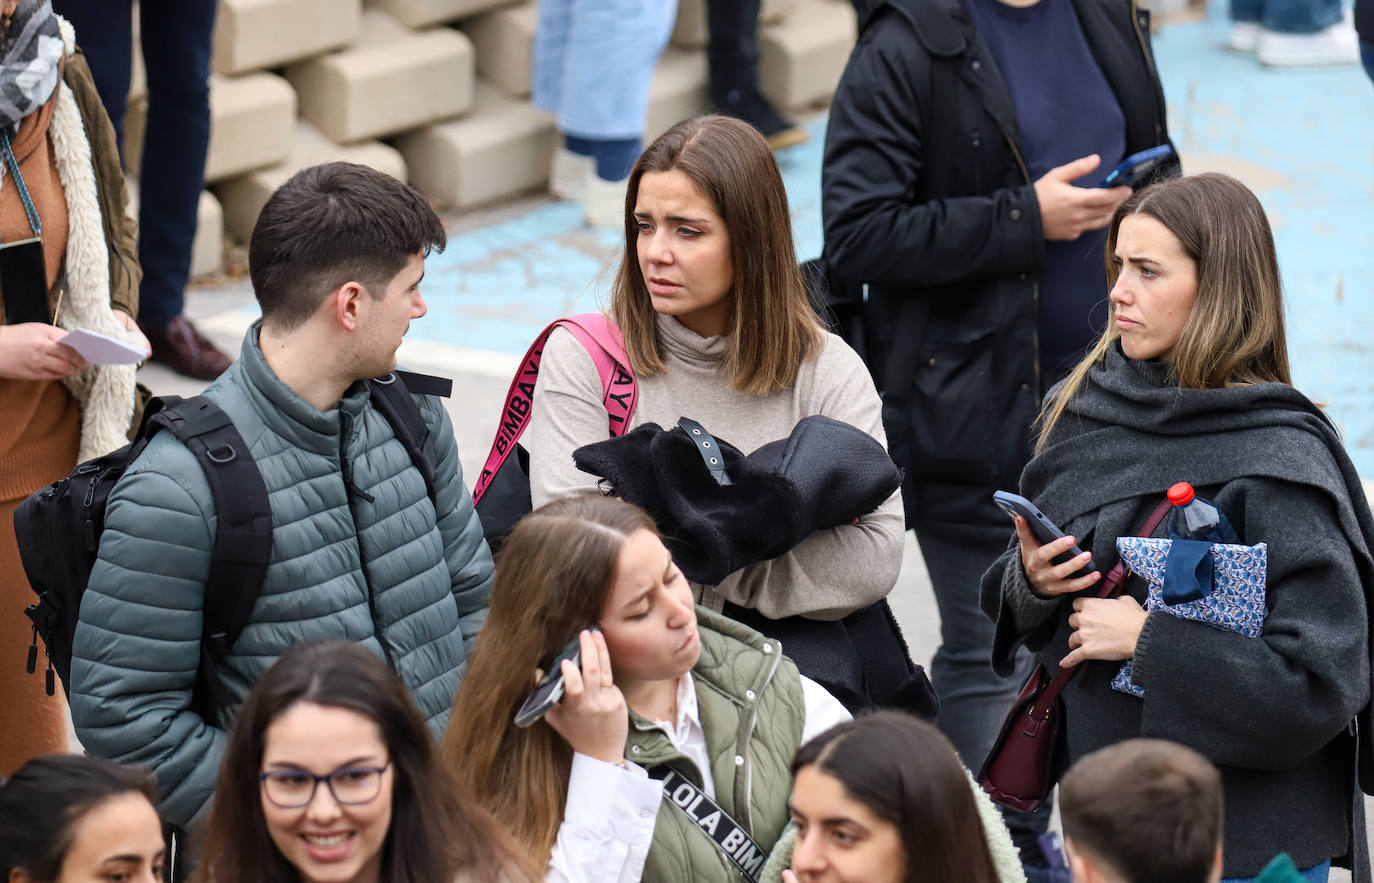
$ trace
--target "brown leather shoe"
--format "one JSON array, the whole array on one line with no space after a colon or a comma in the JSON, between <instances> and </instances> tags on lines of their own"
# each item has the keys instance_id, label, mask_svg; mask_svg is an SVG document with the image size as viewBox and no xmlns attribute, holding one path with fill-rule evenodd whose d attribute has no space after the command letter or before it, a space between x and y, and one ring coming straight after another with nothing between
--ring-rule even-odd
<instances>
[{"instance_id":1,"label":"brown leather shoe","mask_svg":"<svg viewBox=\"0 0 1374 883\"><path fill-rule=\"evenodd\" d=\"M231 364L231 359L206 338L183 315L177 315L163 331L139 324L150 343L152 351L151 358L166 365L179 373L201 380L214 380Z\"/></svg>"}]
</instances>

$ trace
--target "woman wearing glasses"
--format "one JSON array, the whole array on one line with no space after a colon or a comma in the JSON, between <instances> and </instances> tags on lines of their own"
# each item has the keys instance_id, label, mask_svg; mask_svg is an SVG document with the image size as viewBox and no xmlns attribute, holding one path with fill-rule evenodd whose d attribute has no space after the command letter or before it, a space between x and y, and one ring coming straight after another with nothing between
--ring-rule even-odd
<instances>
[{"instance_id":1,"label":"woman wearing glasses","mask_svg":"<svg viewBox=\"0 0 1374 883\"><path fill-rule=\"evenodd\" d=\"M227 746L196 880L202 883L252 880L264 883L442 883L517 883L539 879L495 822L440 765L422 717L396 676L371 652L347 641L301 645L281 657L258 682L241 708Z\"/></svg>"}]
</instances>

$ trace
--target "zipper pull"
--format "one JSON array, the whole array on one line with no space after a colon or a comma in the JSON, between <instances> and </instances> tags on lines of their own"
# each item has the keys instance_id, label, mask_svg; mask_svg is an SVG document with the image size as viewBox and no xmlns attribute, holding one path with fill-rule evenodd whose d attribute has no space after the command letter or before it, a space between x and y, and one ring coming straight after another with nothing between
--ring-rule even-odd
<instances>
[{"instance_id":1,"label":"zipper pull","mask_svg":"<svg viewBox=\"0 0 1374 883\"><path fill-rule=\"evenodd\" d=\"M33 628L33 641L28 649L26 669L28 674L34 674L36 670L38 647L39 628L36 624Z\"/></svg>"}]
</instances>

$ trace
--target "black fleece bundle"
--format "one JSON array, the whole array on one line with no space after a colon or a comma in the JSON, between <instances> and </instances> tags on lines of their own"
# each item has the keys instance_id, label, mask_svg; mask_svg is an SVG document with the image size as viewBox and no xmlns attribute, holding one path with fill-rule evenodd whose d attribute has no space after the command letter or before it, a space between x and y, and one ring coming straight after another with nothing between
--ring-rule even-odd
<instances>
[{"instance_id":1,"label":"black fleece bundle","mask_svg":"<svg viewBox=\"0 0 1374 883\"><path fill-rule=\"evenodd\" d=\"M655 424L647 423L620 437L578 448L572 456L579 469L606 479L617 496L642 508L652 516L677 564L690 580L712 586L743 566L784 555L814 531L846 523L877 508L900 484L901 474L882 445L868 434L848 424L818 415L801 419L787 438L766 444L748 457L724 440L715 439L732 483L723 486L712 476L695 443L681 426L666 430Z\"/></svg>"}]
</instances>

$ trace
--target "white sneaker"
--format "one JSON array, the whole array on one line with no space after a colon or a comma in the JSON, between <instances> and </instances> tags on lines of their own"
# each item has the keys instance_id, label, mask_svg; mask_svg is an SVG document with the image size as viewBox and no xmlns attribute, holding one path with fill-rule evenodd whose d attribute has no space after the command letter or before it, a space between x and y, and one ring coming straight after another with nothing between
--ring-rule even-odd
<instances>
[{"instance_id":1,"label":"white sneaker","mask_svg":"<svg viewBox=\"0 0 1374 883\"><path fill-rule=\"evenodd\" d=\"M576 154L560 146L554 154L550 172L549 189L552 195L560 199L574 201L582 199L586 191L588 179L594 176L595 161L593 157Z\"/></svg>"},{"instance_id":2,"label":"white sneaker","mask_svg":"<svg viewBox=\"0 0 1374 883\"><path fill-rule=\"evenodd\" d=\"M1291 34L1261 29L1256 46L1256 54L1259 61L1266 66L1278 67L1350 65L1359 64L1360 58L1357 34L1348 19L1324 30L1310 34Z\"/></svg>"},{"instance_id":3,"label":"white sneaker","mask_svg":"<svg viewBox=\"0 0 1374 883\"><path fill-rule=\"evenodd\" d=\"M607 181L594 174L588 177L584 199L584 213L587 223L595 227L623 229L625 225L625 201L628 178L615 181Z\"/></svg>"},{"instance_id":4,"label":"white sneaker","mask_svg":"<svg viewBox=\"0 0 1374 883\"><path fill-rule=\"evenodd\" d=\"M1232 23L1226 43L1227 47L1234 51L1242 53L1251 53L1255 51L1260 31L1259 22L1245 22L1237 21Z\"/></svg>"}]
</instances>

